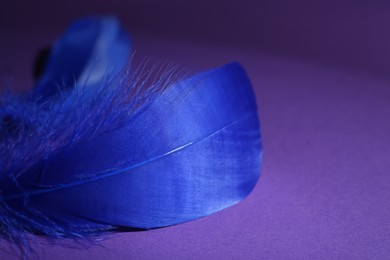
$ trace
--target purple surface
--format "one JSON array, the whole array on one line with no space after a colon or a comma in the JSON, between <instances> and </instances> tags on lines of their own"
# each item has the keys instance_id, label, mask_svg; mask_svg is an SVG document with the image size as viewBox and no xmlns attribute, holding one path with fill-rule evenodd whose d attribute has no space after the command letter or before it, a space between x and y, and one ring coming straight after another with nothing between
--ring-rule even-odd
<instances>
[{"instance_id":1,"label":"purple surface","mask_svg":"<svg viewBox=\"0 0 390 260\"><path fill-rule=\"evenodd\" d=\"M116 14L131 32L146 32L163 37L176 37L192 41L213 42L223 45L234 45L254 49L261 49L281 54L317 61L330 66L362 72L366 71L380 75L388 75L390 68L390 2L385 0L302 0L298 1L284 0L247 0L238 2L233 0L197 0L193 1L173 0L158 1L154 0L86 0L82 1L74 0L59 1L41 0L29 0L5 1L0 9L0 31L13 31L27 28L32 32L47 30L53 32L61 32L70 21L86 14ZM23 45L30 44L26 41Z\"/></svg>"},{"instance_id":2,"label":"purple surface","mask_svg":"<svg viewBox=\"0 0 390 260\"><path fill-rule=\"evenodd\" d=\"M390 80L352 74L341 71L328 69L308 63L242 50L168 41L139 36L134 36L138 57L150 56L152 60L168 59L190 66L196 70L217 66L232 60L239 60L246 68L254 85L260 107L264 148L264 164L260 181L251 195L241 203L209 217L181 225L149 231L116 234L104 241L99 246L85 247L79 244L68 246L51 245L42 239L33 238L36 243L42 245L38 247L36 258L43 259L311 259L389 259L390 253L390 120ZM14 64L29 64L29 50L22 50ZM30 45L35 46L45 41L46 37L37 37ZM18 43L28 36L14 40L10 36L4 44ZM7 252L0 252L0 258L13 259ZM21 82L29 82L26 76ZM5 243L0 244L7 249Z\"/></svg>"}]
</instances>

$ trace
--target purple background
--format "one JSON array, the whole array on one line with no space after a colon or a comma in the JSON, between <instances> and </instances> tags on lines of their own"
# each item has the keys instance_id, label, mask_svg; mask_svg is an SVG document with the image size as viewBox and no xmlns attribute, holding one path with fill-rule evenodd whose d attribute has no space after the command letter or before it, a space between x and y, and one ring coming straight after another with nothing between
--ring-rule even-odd
<instances>
[{"instance_id":1,"label":"purple background","mask_svg":"<svg viewBox=\"0 0 390 260\"><path fill-rule=\"evenodd\" d=\"M252 194L240 204L206 218L177 226L149 231L116 234L96 246L86 247L79 244L53 245L42 239L33 238L38 247L36 258L45 259L299 259L390 259L390 74L390 2L377 0L371 1L334 0L324 1L241 1L200 1L194 2L179 0L157 1L85 1L82 5L73 0L58 3L43 1L18 1L3 3L0 12L0 76L13 75L13 85L19 89L27 89L31 84L31 62L38 48L52 42L71 20L81 15L95 13L110 13L118 15L132 33L138 57L148 56L154 61L168 59L198 71L236 60L241 62L247 70L255 89L260 109L264 148L264 162L261 179ZM5 251L0 252L0 258L13 259L7 244L2 242Z\"/></svg>"}]
</instances>

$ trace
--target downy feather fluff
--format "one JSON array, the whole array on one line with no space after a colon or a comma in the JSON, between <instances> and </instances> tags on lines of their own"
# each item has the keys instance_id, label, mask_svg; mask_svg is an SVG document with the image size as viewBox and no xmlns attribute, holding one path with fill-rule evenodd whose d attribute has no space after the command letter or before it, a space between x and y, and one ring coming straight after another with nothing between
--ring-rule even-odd
<instances>
[{"instance_id":1,"label":"downy feather fluff","mask_svg":"<svg viewBox=\"0 0 390 260\"><path fill-rule=\"evenodd\" d=\"M151 78L152 73L143 67L134 70L126 65L130 58L131 46L129 38L114 18L83 18L73 24L54 46L43 75L29 96L3 95L0 100L2 122L0 126L0 216L1 232L4 238L15 241L26 233L36 233L56 238L69 237L93 237L118 227L128 227L146 229L169 226L201 218L235 204L247 196L256 184L260 172L262 148L255 97L244 69L237 62L190 77L184 77L182 72L176 68L167 66L156 73L159 77Z\"/></svg>"}]
</instances>

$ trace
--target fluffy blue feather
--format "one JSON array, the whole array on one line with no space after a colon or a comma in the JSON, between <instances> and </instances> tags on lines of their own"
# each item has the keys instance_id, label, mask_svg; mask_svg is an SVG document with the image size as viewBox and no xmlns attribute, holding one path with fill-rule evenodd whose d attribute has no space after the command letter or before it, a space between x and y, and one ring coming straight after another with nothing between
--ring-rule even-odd
<instances>
[{"instance_id":1,"label":"fluffy blue feather","mask_svg":"<svg viewBox=\"0 0 390 260\"><path fill-rule=\"evenodd\" d=\"M21 239L26 232L35 232L51 237L92 237L121 226L146 229L161 227L182 223L206 216L237 203L248 195L255 185L259 176L262 150L256 103L249 79L240 64L234 63L190 77L185 77L176 69L164 69L159 78L149 80L150 72L125 70L123 61L109 74L104 70L91 66L96 53L86 60L66 61L59 67L50 62L42 78L35 89L31 98L8 96L1 97L1 115L3 119L0 131L0 189L1 233L10 240ZM107 66L115 62L119 54L110 48L102 48L97 51L104 59L97 62ZM64 68L65 76L79 79L88 74L95 76L72 84L66 81L59 87L48 82L59 82L60 71ZM71 51L65 47L52 52L52 61ZM112 35L101 31L88 36L90 46L101 38L96 35ZM110 39L112 46L117 41L124 43L123 37L103 37L103 43ZM72 27L57 46L72 35L76 30ZM73 70L72 62L82 63L76 74ZM94 26L102 20L87 20ZM82 41L81 46L89 50Z\"/></svg>"},{"instance_id":2,"label":"fluffy blue feather","mask_svg":"<svg viewBox=\"0 0 390 260\"><path fill-rule=\"evenodd\" d=\"M131 52L131 45L129 36L114 17L87 17L74 21L52 48L46 67L32 94L36 100L40 100L55 96L59 92L73 87L76 83L78 88L89 89L101 84L102 80L107 79L107 75L112 78L120 72L128 63Z\"/></svg>"}]
</instances>

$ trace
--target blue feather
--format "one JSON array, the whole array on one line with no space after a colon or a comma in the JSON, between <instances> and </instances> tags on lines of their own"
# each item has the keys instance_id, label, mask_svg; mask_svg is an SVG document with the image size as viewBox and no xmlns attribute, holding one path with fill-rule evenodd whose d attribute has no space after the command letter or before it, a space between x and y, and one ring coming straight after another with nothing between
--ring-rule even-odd
<instances>
[{"instance_id":1,"label":"blue feather","mask_svg":"<svg viewBox=\"0 0 390 260\"><path fill-rule=\"evenodd\" d=\"M33 100L6 96L1 99L2 108L1 115L10 115L10 125L3 123L0 130L1 165L0 186L1 233L10 240L16 240L17 236L26 232L34 232L53 237L95 237L105 231L121 226L146 229L168 226L201 218L235 204L243 199L251 192L259 177L262 150L256 102L250 82L243 68L236 62L187 78L178 70L166 68L160 78L151 82L147 80L149 74L142 71L128 73L124 68L126 62L111 48L98 48L95 54L81 61L83 65L74 72L71 62L81 62L68 60L58 68L50 61L42 78L33 91ZM102 37L92 34L90 41L80 43L82 47L95 46L96 41L110 41L111 46L117 46L125 43L122 37ZM69 51L61 42L78 30L71 27L65 36L57 44L58 49L52 52L51 61L61 58ZM59 83L62 68L65 76L80 79L89 74L94 74L94 80L76 80L74 84L64 84L59 88L53 88L53 82ZM101 54L101 62L106 68L119 61L112 73L107 78L107 71L88 65L95 56ZM88 20L94 32L94 23L100 24L102 20ZM108 35L98 29L98 35Z\"/></svg>"},{"instance_id":2,"label":"blue feather","mask_svg":"<svg viewBox=\"0 0 390 260\"><path fill-rule=\"evenodd\" d=\"M57 95L66 89L73 88L77 82L78 87L86 89L100 84L109 75L111 79L120 72L128 63L131 53L131 45L129 36L114 17L86 17L76 21L70 25L63 35L52 48L47 64L42 76L36 85L33 94L36 99L45 99L54 95Z\"/></svg>"}]
</instances>

